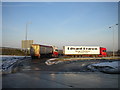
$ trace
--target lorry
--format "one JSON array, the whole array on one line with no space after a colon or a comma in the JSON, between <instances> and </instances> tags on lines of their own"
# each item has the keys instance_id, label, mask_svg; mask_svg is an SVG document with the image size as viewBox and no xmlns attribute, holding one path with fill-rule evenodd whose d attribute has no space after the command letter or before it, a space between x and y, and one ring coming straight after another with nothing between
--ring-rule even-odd
<instances>
[{"instance_id":1,"label":"lorry","mask_svg":"<svg viewBox=\"0 0 120 90\"><path fill-rule=\"evenodd\" d=\"M32 59L36 58L45 57L58 57L58 51L57 47L53 46L42 45L38 44L32 44L30 50L30 54Z\"/></svg>"},{"instance_id":2,"label":"lorry","mask_svg":"<svg viewBox=\"0 0 120 90\"><path fill-rule=\"evenodd\" d=\"M105 57L107 56L106 50L107 49L99 46L63 46L63 54L69 56L82 56L80 57L85 56L92 56Z\"/></svg>"}]
</instances>

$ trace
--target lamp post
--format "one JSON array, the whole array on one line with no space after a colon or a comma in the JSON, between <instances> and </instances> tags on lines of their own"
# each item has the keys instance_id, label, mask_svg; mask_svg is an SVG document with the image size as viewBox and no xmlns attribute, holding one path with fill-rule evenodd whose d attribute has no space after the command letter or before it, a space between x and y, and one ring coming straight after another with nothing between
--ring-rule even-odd
<instances>
[{"instance_id":1,"label":"lamp post","mask_svg":"<svg viewBox=\"0 0 120 90\"><path fill-rule=\"evenodd\" d=\"M27 22L29 23L26 23L26 31L25 40L26 44L25 53L25 58L27 55L27 34L28 28L28 24L31 24L31 22Z\"/></svg>"},{"instance_id":2,"label":"lamp post","mask_svg":"<svg viewBox=\"0 0 120 90\"><path fill-rule=\"evenodd\" d=\"M115 55L114 50L114 27L119 24L116 24L108 28L113 28L113 59Z\"/></svg>"}]
</instances>

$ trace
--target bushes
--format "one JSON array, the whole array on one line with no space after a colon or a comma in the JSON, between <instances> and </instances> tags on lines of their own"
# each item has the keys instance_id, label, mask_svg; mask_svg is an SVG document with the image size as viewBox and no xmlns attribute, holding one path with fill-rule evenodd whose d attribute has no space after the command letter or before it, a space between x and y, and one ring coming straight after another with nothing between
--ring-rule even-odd
<instances>
[{"instance_id":1,"label":"bushes","mask_svg":"<svg viewBox=\"0 0 120 90\"><path fill-rule=\"evenodd\" d=\"M2 48L2 55L25 55L25 53L19 49L11 48Z\"/></svg>"}]
</instances>

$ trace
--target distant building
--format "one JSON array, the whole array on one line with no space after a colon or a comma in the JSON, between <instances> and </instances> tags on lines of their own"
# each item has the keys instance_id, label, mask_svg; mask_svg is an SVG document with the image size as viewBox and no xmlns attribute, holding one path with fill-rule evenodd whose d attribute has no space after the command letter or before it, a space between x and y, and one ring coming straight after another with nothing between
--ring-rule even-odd
<instances>
[{"instance_id":1,"label":"distant building","mask_svg":"<svg viewBox=\"0 0 120 90\"><path fill-rule=\"evenodd\" d=\"M22 40L22 49L28 49L29 51L31 44L33 44L33 40Z\"/></svg>"}]
</instances>

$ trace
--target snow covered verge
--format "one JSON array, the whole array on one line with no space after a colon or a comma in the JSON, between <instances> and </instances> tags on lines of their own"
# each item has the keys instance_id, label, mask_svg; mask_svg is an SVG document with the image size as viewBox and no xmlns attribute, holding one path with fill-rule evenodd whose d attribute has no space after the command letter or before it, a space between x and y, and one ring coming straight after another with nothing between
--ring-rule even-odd
<instances>
[{"instance_id":1,"label":"snow covered verge","mask_svg":"<svg viewBox=\"0 0 120 90\"><path fill-rule=\"evenodd\" d=\"M47 65L51 65L61 63L63 61L59 61L55 59L57 58L51 58L53 59L49 59L44 63Z\"/></svg>"},{"instance_id":2,"label":"snow covered verge","mask_svg":"<svg viewBox=\"0 0 120 90\"><path fill-rule=\"evenodd\" d=\"M50 58L52 59L48 59L45 63L46 65L50 65L62 63L69 63L80 60L80 58L64 58L60 59L56 58ZM87 58L82 58L85 59Z\"/></svg>"},{"instance_id":3,"label":"snow covered verge","mask_svg":"<svg viewBox=\"0 0 120 90\"><path fill-rule=\"evenodd\" d=\"M104 73L109 73L109 74L120 74L120 61L118 60L117 61L114 61L114 60L111 61L109 59L103 62L103 60L101 60L101 63L100 60L99 61L94 60L94 61L91 62L88 62L85 60L84 61L82 60L82 62L81 62L81 60L72 60L72 59L67 59L67 60L58 60L56 58L49 59L45 62L46 65L54 65L54 64L61 64L64 63L64 64L66 63L69 64L69 63L73 63L74 64L74 62L78 62L78 63L76 63L78 65L79 62L79 65L81 65L81 63L82 63L83 66L81 66L81 67L85 67L87 71L92 71L92 72L104 72ZM78 67L79 69L78 70L80 69L80 67ZM83 65L84 63L85 65Z\"/></svg>"},{"instance_id":4,"label":"snow covered verge","mask_svg":"<svg viewBox=\"0 0 120 90\"><path fill-rule=\"evenodd\" d=\"M0 55L0 74L3 73L11 73L12 72L12 68L17 64L26 58L24 57L26 56L12 56L4 55ZM29 57L29 56L28 55L28 57Z\"/></svg>"},{"instance_id":5,"label":"snow covered verge","mask_svg":"<svg viewBox=\"0 0 120 90\"><path fill-rule=\"evenodd\" d=\"M110 62L105 62L101 63L93 64L88 65L87 68L93 71L101 71L101 72L114 74L117 73L115 74L120 74L120 61L114 61Z\"/></svg>"},{"instance_id":6,"label":"snow covered verge","mask_svg":"<svg viewBox=\"0 0 120 90\"><path fill-rule=\"evenodd\" d=\"M59 64L59 63L63 64L61 63L70 63L75 61L79 61L76 59L71 58L67 59L63 59L59 60L58 58L50 58L52 59L48 59L45 63L47 65Z\"/></svg>"}]
</instances>

